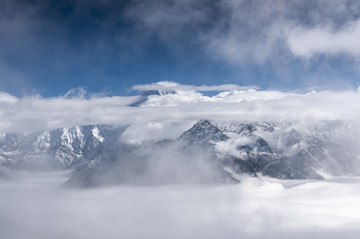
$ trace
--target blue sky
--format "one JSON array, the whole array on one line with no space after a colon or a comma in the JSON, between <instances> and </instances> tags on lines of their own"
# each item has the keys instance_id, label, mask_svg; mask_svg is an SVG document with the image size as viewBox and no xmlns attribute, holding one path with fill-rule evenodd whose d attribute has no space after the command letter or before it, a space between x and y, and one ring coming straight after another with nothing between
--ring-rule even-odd
<instances>
[{"instance_id":1,"label":"blue sky","mask_svg":"<svg viewBox=\"0 0 360 239\"><path fill-rule=\"evenodd\" d=\"M303 91L314 89L342 90L347 89L356 89L360 84L359 75L360 43L360 3L356 1L327 1L323 0L301 1L270 0L266 1L232 0L225 1L195 0L149 0L115 1L111 0L61 1L41 1L1 0L0 8L0 90L18 96L36 93L47 97L64 94L70 89L80 87L86 88L90 92L105 92L110 95L123 95L135 93L130 90L133 85L153 83L159 81L174 81L182 84L205 85L230 84L247 85L257 85L262 90Z\"/></svg>"}]
</instances>

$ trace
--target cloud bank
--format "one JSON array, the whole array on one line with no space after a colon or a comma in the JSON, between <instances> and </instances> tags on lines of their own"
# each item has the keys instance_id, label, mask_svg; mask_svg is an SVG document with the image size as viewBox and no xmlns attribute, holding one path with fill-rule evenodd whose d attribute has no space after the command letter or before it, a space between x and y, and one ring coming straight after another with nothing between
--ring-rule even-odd
<instances>
[{"instance_id":1,"label":"cloud bank","mask_svg":"<svg viewBox=\"0 0 360 239\"><path fill-rule=\"evenodd\" d=\"M54 189L68 177L66 173L22 174L15 181L9 182L0 181L0 227L2 235L7 238L100 238L173 238L265 238L342 238L358 238L360 218L359 213L359 178L345 178L320 182L302 181L284 181L265 178L244 178L243 183L236 185L211 185L207 186L191 185L178 185L159 187L131 187L127 186L88 190L65 190Z\"/></svg>"},{"instance_id":2,"label":"cloud bank","mask_svg":"<svg viewBox=\"0 0 360 239\"><path fill-rule=\"evenodd\" d=\"M206 96L194 89L216 90L237 87L239 86L191 86L168 82L166 84L162 82L156 84L133 87L137 89L159 89L156 87L165 85L175 87L176 93L172 94L150 95L146 101L138 107L129 107L128 105L137 100L139 96L109 96L94 95L86 96L83 89L77 90L58 97L44 98L37 95L22 97L16 97L6 93L0 93L0 113L1 119L0 132L34 131L90 124L108 124L127 125L132 124L147 125L154 130L170 127L172 123L177 123L181 122L187 126L200 119L254 121L294 121L331 120L358 120L360 109L360 95L358 91L324 91L304 93L293 93L277 91L263 91L251 89L243 90L235 89L221 92L213 96Z\"/></svg>"}]
</instances>

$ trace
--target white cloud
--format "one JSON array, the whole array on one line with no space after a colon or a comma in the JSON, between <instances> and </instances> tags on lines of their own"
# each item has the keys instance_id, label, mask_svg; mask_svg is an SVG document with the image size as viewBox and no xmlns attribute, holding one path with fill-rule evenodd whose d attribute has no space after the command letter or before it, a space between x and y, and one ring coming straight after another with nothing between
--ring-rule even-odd
<instances>
[{"instance_id":1,"label":"white cloud","mask_svg":"<svg viewBox=\"0 0 360 239\"><path fill-rule=\"evenodd\" d=\"M360 215L359 216L360 204L359 179L353 178L314 182L302 180L284 181L266 178L243 178L243 182L237 185L177 185L158 187L137 187L125 186L86 190L59 190L54 189L66 179L68 172L62 173L22 174L16 181L0 182L1 201L0 206L0 230L4 238L90 238L177 238L299 238L357 238L359 233Z\"/></svg>"},{"instance_id":2,"label":"white cloud","mask_svg":"<svg viewBox=\"0 0 360 239\"><path fill-rule=\"evenodd\" d=\"M131 88L134 90L144 91L153 90L178 90L187 91L191 90L200 91L221 91L240 90L252 88L256 90L257 86L242 86L234 84L211 85L199 85L201 86L189 85L179 84L175 82L167 81L163 81L159 82L150 84L136 85Z\"/></svg>"},{"instance_id":3,"label":"white cloud","mask_svg":"<svg viewBox=\"0 0 360 239\"><path fill-rule=\"evenodd\" d=\"M134 124L130 125L122 135L120 140L127 142L136 143L140 143L147 140L159 140L175 138L179 137L180 134L192 127L192 123L176 122L167 122L153 121L148 123L138 124Z\"/></svg>"},{"instance_id":4,"label":"white cloud","mask_svg":"<svg viewBox=\"0 0 360 239\"><path fill-rule=\"evenodd\" d=\"M341 91L337 92L327 91L312 92L304 94L275 91L239 90L224 91L214 96L207 96L195 91L189 86L171 83L175 86L182 89L175 94L153 95L140 107L129 107L128 104L137 100L138 96L115 97L93 96L84 99L83 94L68 99L64 96L51 98L43 98L39 96L29 96L20 98L4 93L0 93L0 115L1 119L0 132L19 131L33 131L90 124L115 124L124 125L135 124L142 125L155 135L161 136L154 132L157 128L152 126L160 124L168 129L174 124L182 123L188 125L200 119L253 121L324 120L346 119L355 120L359 118L360 106L360 94L356 91ZM177 129L185 129L181 127L175 127L172 131L171 136L181 133ZM168 130L163 130L160 126L159 130L165 135ZM183 90L188 88L192 90Z\"/></svg>"},{"instance_id":5,"label":"white cloud","mask_svg":"<svg viewBox=\"0 0 360 239\"><path fill-rule=\"evenodd\" d=\"M292 30L289 34L287 38L287 42L290 50L295 56L305 57L309 58L317 54L346 54L355 57L360 57L360 20L358 20L347 24L342 28L338 30L333 29L329 26L317 26L313 28L299 28Z\"/></svg>"},{"instance_id":6,"label":"white cloud","mask_svg":"<svg viewBox=\"0 0 360 239\"><path fill-rule=\"evenodd\" d=\"M322 0L306 1L266 0L231 0L212 3L202 0L191 1L187 0L177 0L170 4L165 1L145 1L136 2L129 11L129 16L136 19L138 24L147 30L159 36L160 40L169 44L169 48L177 48L179 44L174 44L182 35L191 34L191 40L201 45L209 57L236 65L242 65L249 62L258 64L273 63L279 68L289 60L288 49L296 56L311 56L316 53L345 53L355 57L359 56L359 18L358 13L360 5L359 1L345 0L336 0L332 1ZM336 26L337 30L333 30L331 26ZM275 62L280 62L278 66Z\"/></svg>"},{"instance_id":7,"label":"white cloud","mask_svg":"<svg viewBox=\"0 0 360 239\"><path fill-rule=\"evenodd\" d=\"M282 55L280 53L283 48L282 43L284 32L293 25L293 20L288 18L288 13L292 11L291 5L284 1L249 1L243 0L239 1L234 0L230 1L222 1L220 5L226 13L223 24L216 25L213 31L206 33L202 36L210 56L215 57L235 65L241 65L245 63L253 63L260 64L280 59Z\"/></svg>"},{"instance_id":8,"label":"white cloud","mask_svg":"<svg viewBox=\"0 0 360 239\"><path fill-rule=\"evenodd\" d=\"M180 89L176 94L153 95L139 107L130 107L126 105L137 100L139 96L115 96L111 97L96 95L84 98L84 92L80 89L80 93L70 98L64 96L49 98L43 98L39 96L30 96L19 98L4 92L0 93L0 132L21 131L35 131L80 125L93 124L116 124L123 125L136 124L140 127L148 128L149 135L155 135L162 138L166 133L171 137L182 132L183 128L200 119L256 121L279 121L298 120L302 121L315 120L331 120L340 119L357 120L360 115L360 95L357 90L332 92L328 91L311 92L303 94L274 91L258 91L253 89L224 91L214 96L207 96L195 91L191 86L172 83L167 84ZM166 84L162 82L150 85L150 87ZM158 123L162 124L157 133L157 127ZM222 89L222 85L211 88ZM169 130L162 130L162 126ZM168 133L171 128L172 134Z\"/></svg>"},{"instance_id":9,"label":"white cloud","mask_svg":"<svg viewBox=\"0 0 360 239\"><path fill-rule=\"evenodd\" d=\"M15 103L17 102L17 98L5 92L0 92L0 103Z\"/></svg>"}]
</instances>

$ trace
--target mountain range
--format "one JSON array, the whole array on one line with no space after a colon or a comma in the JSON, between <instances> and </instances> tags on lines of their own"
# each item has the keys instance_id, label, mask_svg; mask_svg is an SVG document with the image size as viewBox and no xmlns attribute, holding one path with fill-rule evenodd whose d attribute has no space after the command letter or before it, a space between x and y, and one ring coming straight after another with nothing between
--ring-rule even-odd
<instances>
[{"instance_id":1,"label":"mountain range","mask_svg":"<svg viewBox=\"0 0 360 239\"><path fill-rule=\"evenodd\" d=\"M200 120L176 138L157 140L151 140L135 143L128 142L121 140L124 133L129 126L91 125L72 127L40 132L26 133L5 133L0 136L0 178L8 177L5 172L10 169L16 170L46 171L72 169L72 175L64 185L74 187L93 187L122 184L157 185L180 183L220 183L239 182L244 174L256 177L267 176L283 179L321 179L327 176L360 175L360 156L357 144L357 138L352 124L339 121L323 121L308 125L297 122L252 122Z\"/></svg>"}]
</instances>

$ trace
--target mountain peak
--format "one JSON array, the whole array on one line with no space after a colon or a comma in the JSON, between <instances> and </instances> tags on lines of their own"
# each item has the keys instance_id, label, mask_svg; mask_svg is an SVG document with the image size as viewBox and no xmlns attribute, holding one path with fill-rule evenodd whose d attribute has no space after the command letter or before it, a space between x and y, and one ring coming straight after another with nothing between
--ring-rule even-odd
<instances>
[{"instance_id":1,"label":"mountain peak","mask_svg":"<svg viewBox=\"0 0 360 239\"><path fill-rule=\"evenodd\" d=\"M228 136L224 134L214 125L208 120L204 119L202 119L195 124L187 131L182 134L179 138L179 139L191 142L198 141L223 141L228 139Z\"/></svg>"},{"instance_id":2,"label":"mountain peak","mask_svg":"<svg viewBox=\"0 0 360 239\"><path fill-rule=\"evenodd\" d=\"M149 90L145 91L141 94L137 100L129 104L128 106L135 107L137 107L141 105L146 102L149 98L151 96L158 96L170 94L176 94L176 91L174 90L158 89L160 90Z\"/></svg>"}]
</instances>

